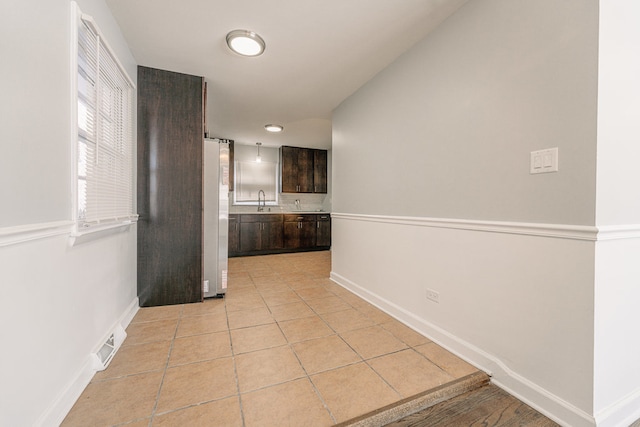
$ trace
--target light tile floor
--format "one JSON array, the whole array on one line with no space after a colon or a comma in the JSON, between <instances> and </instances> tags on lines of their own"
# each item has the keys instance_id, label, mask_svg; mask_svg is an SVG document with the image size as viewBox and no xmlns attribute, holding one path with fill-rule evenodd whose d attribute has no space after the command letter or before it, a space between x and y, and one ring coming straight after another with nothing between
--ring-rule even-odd
<instances>
[{"instance_id":1,"label":"light tile floor","mask_svg":"<svg viewBox=\"0 0 640 427\"><path fill-rule=\"evenodd\" d=\"M63 426L307 426L331 426L473 373L476 369L330 280L330 252L318 252L235 258L229 259L229 283L226 298L207 300L203 303L147 308L141 308L127 329L127 338L107 369L96 374L64 421Z\"/></svg>"}]
</instances>

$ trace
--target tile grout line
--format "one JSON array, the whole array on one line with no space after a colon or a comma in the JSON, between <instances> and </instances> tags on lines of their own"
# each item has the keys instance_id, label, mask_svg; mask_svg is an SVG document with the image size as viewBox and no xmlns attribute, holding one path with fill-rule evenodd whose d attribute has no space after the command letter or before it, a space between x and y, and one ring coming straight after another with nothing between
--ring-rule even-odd
<instances>
[{"instance_id":1,"label":"tile grout line","mask_svg":"<svg viewBox=\"0 0 640 427\"><path fill-rule=\"evenodd\" d=\"M367 359L350 344L346 340L341 333L334 328L312 307L308 304L307 300L303 298L294 290L307 306L314 312L316 316L326 324L342 342L348 346L361 360L358 362L351 363L343 366L327 370L323 373L359 363L363 363L376 374L377 377L392 390L396 393L399 398L403 400L403 395L376 370L369 362L371 360L408 350L414 351L418 354L431 362L428 358L418 352L410 345L394 334L384 328L377 322L368 315L360 310L356 307L345 300L339 295L326 288L324 284L319 287L321 287L329 292L352 309L363 315L373 322L373 326L365 326L361 328L352 329L357 330L377 326L381 328L393 337L405 345L407 347L395 351ZM309 380L326 407L330 414L334 423L337 424L337 421L328 407L322 398L315 384L301 362L298 358L300 364L307 375ZM297 358L298 356L290 342L289 344ZM437 367L444 371L439 365L433 364ZM343 332L351 332L351 330Z\"/></svg>"},{"instance_id":2,"label":"tile grout line","mask_svg":"<svg viewBox=\"0 0 640 427\"><path fill-rule=\"evenodd\" d=\"M425 355L417 351L414 345L409 344L399 336L388 330L381 325L385 322L379 322L365 311L363 306L359 308L347 301L339 294L333 292L326 288L326 284L318 283L317 286L327 290L332 295L336 297L361 315L365 316L373 324L353 329L354 330L363 329L369 327L379 327L407 347L366 359L352 346L348 343L342 335L334 328L309 304L308 299L302 298L298 290L307 288L293 289L284 279L280 278L279 281L284 281L288 289L294 292L309 309L313 312L315 317L319 319L353 351L362 360L344 366L364 362L368 368L374 371L377 377L399 396L402 400L402 394L383 378L380 373L371 366L370 361L378 358L408 350L412 351L429 362L443 372L449 374L440 365L434 362ZM285 338L288 346L295 356L305 375L312 385L316 394L319 398L329 413L333 422L337 422L318 390L307 370L302 363L298 355L293 348L294 343L289 340L284 333L281 326L282 322L272 318ZM272 317L274 316L272 308L267 302L265 298L265 287L257 287L253 281L256 290L267 309ZM269 265L271 271L282 277L285 274L280 270L276 271ZM277 384L282 384L300 379L301 378L298 378ZM260 388L263 389L268 388L274 385L271 385ZM326 370L329 371L337 368Z\"/></svg>"},{"instance_id":3,"label":"tile grout line","mask_svg":"<svg viewBox=\"0 0 640 427\"><path fill-rule=\"evenodd\" d=\"M148 427L152 427L153 420L156 414L160 396L162 391L166 374L169 367L169 363L171 355L174 345L178 329L182 321L183 314L185 305L181 304L181 308L178 317L178 322L177 322L171 342L165 365L159 387L156 397L155 403L150 416Z\"/></svg>"},{"instance_id":4,"label":"tile grout line","mask_svg":"<svg viewBox=\"0 0 640 427\"><path fill-rule=\"evenodd\" d=\"M233 362L234 374L236 386L239 407L242 426L245 427L246 425L243 403L241 390L240 389L238 370L236 360L236 355L234 350L233 341L229 319L229 313L227 305L226 293L225 295L224 304L225 311L225 315L227 326L227 330L229 337L231 356ZM253 278L249 275L251 281L254 287Z\"/></svg>"},{"instance_id":5,"label":"tile grout line","mask_svg":"<svg viewBox=\"0 0 640 427\"><path fill-rule=\"evenodd\" d=\"M318 398L329 415L334 425L338 423L334 415L307 371L293 347L293 345L284 333L280 324L281 323L274 318L273 319L279 330L286 341L286 344L296 359L299 365L304 373L304 377L292 379L284 382L263 387L259 389L265 389L277 385L289 383L304 378L310 383L315 394ZM308 304L307 300L301 297L297 290L291 287L282 277L281 273L276 273L279 277L278 281L283 281L289 290L296 294L297 297L313 312L315 317L319 319L337 335L337 332ZM259 294L272 317L274 316L271 307L264 298L263 293L256 287L257 291ZM296 319L288 319L292 321Z\"/></svg>"},{"instance_id":6,"label":"tile grout line","mask_svg":"<svg viewBox=\"0 0 640 427\"><path fill-rule=\"evenodd\" d=\"M311 298L305 299L296 290L288 286L314 314L319 319L345 344L360 358L360 361L346 364L346 365L325 370L321 372L327 372L354 365L360 363L364 363L386 384L402 399L402 394L399 392L380 375L357 350L350 345L338 331L334 328L322 317L320 313L309 304L308 300L336 297L350 308L365 316L372 321L374 325L378 325L376 322L364 313L363 313L339 295L326 288L325 284L319 284L318 287L324 289L332 295L328 297ZM282 330L278 321L276 323L285 338L289 347L295 356L303 370L308 380L311 384L316 394L329 414L334 424L338 424L337 420L319 390L293 347L293 343L291 343ZM365 328L366 327L354 329L356 330ZM312 340L311 339L302 341L303 342ZM267 307L271 310L267 303ZM403 344L407 344L400 340Z\"/></svg>"},{"instance_id":7,"label":"tile grout line","mask_svg":"<svg viewBox=\"0 0 640 427\"><path fill-rule=\"evenodd\" d=\"M311 378L311 377L304 365L300 359L299 356L293 347L293 343L287 338L278 321L276 322L280 331L285 338L288 346L298 362L302 369L305 374L306 378L309 382L313 388L314 392L319 399L325 409L328 413L334 425L337 424L337 420L326 402L324 398ZM315 315L324 322L317 313L316 314L314 310ZM312 310L313 310L310 306L306 305ZM306 304L306 301L302 301Z\"/></svg>"},{"instance_id":8,"label":"tile grout line","mask_svg":"<svg viewBox=\"0 0 640 427\"><path fill-rule=\"evenodd\" d=\"M304 366L297 353L293 347L293 343L291 343L282 330L280 326L279 322L276 322L292 351L306 375L307 379L311 385L316 395L320 400L324 407L328 413L334 425L338 423L335 416L314 382L311 377L307 370ZM297 289L289 287L314 314L317 318L321 320L325 325L337 335L337 333L320 315L314 308L309 305L307 300L305 299L299 294Z\"/></svg>"},{"instance_id":9,"label":"tile grout line","mask_svg":"<svg viewBox=\"0 0 640 427\"><path fill-rule=\"evenodd\" d=\"M401 393L397 390L385 379L380 375L380 373L371 366L367 359L364 358L362 354L355 349L352 345L348 343L342 335L328 324L325 319L322 318L319 313L316 312L316 314L330 329L334 331L334 334L356 354L361 360L358 362L351 363L331 370L339 369L359 363L364 363L370 369L402 399L403 397ZM360 313L361 313L358 309L350 304L346 301L340 296L336 295L339 299ZM334 424L338 424L337 420L333 417L332 413L332 417ZM379 326L372 318L366 317L373 321L375 326ZM365 327L354 329L355 330L364 329L370 326L365 326ZM408 344L396 337L396 339L400 340L404 344L408 346ZM316 388L313 382L309 376L309 379ZM406 349L402 349L395 352L402 351ZM385 355L381 355L377 357L381 357ZM344 332L349 332L353 330L351 330ZM362 314L366 316L363 312ZM327 370L326 372L331 371Z\"/></svg>"},{"instance_id":10,"label":"tile grout line","mask_svg":"<svg viewBox=\"0 0 640 427\"><path fill-rule=\"evenodd\" d=\"M202 363L211 360L223 359L225 357L220 357L212 359L200 360L193 361L174 366L169 366L170 356L173 349L173 344L176 339L194 337L192 336L206 335L210 333L201 333L193 335L186 335L182 337L177 337L177 330L184 317L193 317L206 316L206 314L202 315L197 315L187 316L183 314L179 315L179 320L170 348L169 356L165 367L165 374L167 369ZM238 395L237 391L235 394L216 398L200 402L190 404L183 407L174 408L158 415L163 415L195 407L213 402L219 401ZM155 413L153 417L157 416L157 408L153 409ZM229 334L229 328L227 327L226 334ZM159 393L156 402L156 407L159 399ZM236 382L236 391L237 389L237 380ZM184 305L182 305L183 309L184 311ZM227 321L227 325L228 327L228 319ZM164 382L164 374L163 376L163 380ZM162 387L163 382L161 383ZM131 421L126 422L130 423Z\"/></svg>"}]
</instances>

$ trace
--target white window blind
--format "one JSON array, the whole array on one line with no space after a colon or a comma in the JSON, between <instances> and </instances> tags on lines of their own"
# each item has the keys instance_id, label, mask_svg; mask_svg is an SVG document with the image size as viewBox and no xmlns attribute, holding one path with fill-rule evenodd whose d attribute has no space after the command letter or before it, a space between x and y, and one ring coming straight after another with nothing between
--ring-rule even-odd
<instances>
[{"instance_id":1,"label":"white window blind","mask_svg":"<svg viewBox=\"0 0 640 427\"><path fill-rule=\"evenodd\" d=\"M96 224L131 220L135 218L133 202L133 128L134 86L103 38L93 20L84 14L78 21L77 44L77 173L77 219L79 227L87 227Z\"/></svg>"},{"instance_id":2,"label":"white window blind","mask_svg":"<svg viewBox=\"0 0 640 427\"><path fill-rule=\"evenodd\" d=\"M269 162L241 161L235 161L235 182L234 203L239 204L258 205L258 194L260 190L264 191L266 204L273 205L277 205L277 190L278 164Z\"/></svg>"}]
</instances>

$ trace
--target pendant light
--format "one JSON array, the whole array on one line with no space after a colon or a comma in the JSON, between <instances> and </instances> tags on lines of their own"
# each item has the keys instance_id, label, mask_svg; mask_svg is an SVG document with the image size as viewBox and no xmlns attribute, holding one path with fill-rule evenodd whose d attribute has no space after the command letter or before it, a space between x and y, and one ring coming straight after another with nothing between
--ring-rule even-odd
<instances>
[{"instance_id":1,"label":"pendant light","mask_svg":"<svg viewBox=\"0 0 640 427\"><path fill-rule=\"evenodd\" d=\"M256 142L257 147L257 151L256 162L259 163L262 161L260 153L260 146L263 144L260 142Z\"/></svg>"}]
</instances>

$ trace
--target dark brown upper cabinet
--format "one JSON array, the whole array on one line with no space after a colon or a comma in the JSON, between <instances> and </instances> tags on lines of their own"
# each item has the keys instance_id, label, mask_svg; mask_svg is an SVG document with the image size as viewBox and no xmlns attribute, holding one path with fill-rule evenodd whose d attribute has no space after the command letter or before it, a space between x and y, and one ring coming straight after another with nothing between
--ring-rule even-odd
<instances>
[{"instance_id":1,"label":"dark brown upper cabinet","mask_svg":"<svg viewBox=\"0 0 640 427\"><path fill-rule=\"evenodd\" d=\"M313 149L313 159L314 157L313 167L314 193L327 193L327 160L328 154L326 150Z\"/></svg>"},{"instance_id":2,"label":"dark brown upper cabinet","mask_svg":"<svg viewBox=\"0 0 640 427\"><path fill-rule=\"evenodd\" d=\"M280 150L281 164L281 191L284 193L327 193L327 151L296 147L282 146Z\"/></svg>"}]
</instances>

